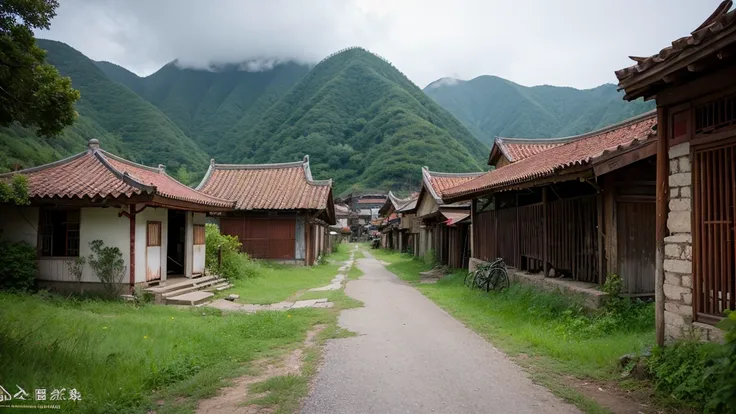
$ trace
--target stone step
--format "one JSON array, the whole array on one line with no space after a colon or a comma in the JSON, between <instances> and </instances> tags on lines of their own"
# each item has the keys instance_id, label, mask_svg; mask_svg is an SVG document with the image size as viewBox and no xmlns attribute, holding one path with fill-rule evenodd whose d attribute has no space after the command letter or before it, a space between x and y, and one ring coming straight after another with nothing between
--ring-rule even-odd
<instances>
[{"instance_id":1,"label":"stone step","mask_svg":"<svg viewBox=\"0 0 736 414\"><path fill-rule=\"evenodd\" d=\"M223 280L218 278L212 278L201 283L197 283L178 289L166 292L161 294L162 297L165 298L176 296L186 293L203 290L206 290L213 285L217 284L222 283Z\"/></svg>"},{"instance_id":2,"label":"stone step","mask_svg":"<svg viewBox=\"0 0 736 414\"><path fill-rule=\"evenodd\" d=\"M194 306L202 304L209 301L214 295L214 293L208 292L199 291L195 291L177 296L166 298L166 305L179 305Z\"/></svg>"},{"instance_id":3,"label":"stone step","mask_svg":"<svg viewBox=\"0 0 736 414\"><path fill-rule=\"evenodd\" d=\"M230 288L233 286L229 281L225 280L220 280L219 283L214 284L210 286L206 289L203 290L205 291L211 292L222 291Z\"/></svg>"},{"instance_id":4,"label":"stone step","mask_svg":"<svg viewBox=\"0 0 736 414\"><path fill-rule=\"evenodd\" d=\"M195 278L173 283L162 282L166 284L150 287L143 290L156 294L163 294L169 292L187 288L196 285L200 285L209 281L218 278L215 276L204 276Z\"/></svg>"}]
</instances>

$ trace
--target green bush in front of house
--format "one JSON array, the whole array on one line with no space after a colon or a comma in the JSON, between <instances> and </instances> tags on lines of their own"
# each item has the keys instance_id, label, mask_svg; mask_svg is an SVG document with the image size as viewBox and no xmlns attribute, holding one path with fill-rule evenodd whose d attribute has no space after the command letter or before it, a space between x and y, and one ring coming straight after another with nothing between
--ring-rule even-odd
<instances>
[{"instance_id":1,"label":"green bush in front of house","mask_svg":"<svg viewBox=\"0 0 736 414\"><path fill-rule=\"evenodd\" d=\"M648 368L658 391L691 404L706 413L736 413L736 342L736 312L732 312L718 326L726 330L725 344L690 341L681 341L665 347L655 347L647 363Z\"/></svg>"},{"instance_id":2,"label":"green bush in front of house","mask_svg":"<svg viewBox=\"0 0 736 414\"><path fill-rule=\"evenodd\" d=\"M0 289L4 290L19 291L28 291L34 288L36 274L37 272L36 249L31 245L25 242L13 242L5 240L0 240Z\"/></svg>"},{"instance_id":3,"label":"green bush in front of house","mask_svg":"<svg viewBox=\"0 0 736 414\"><path fill-rule=\"evenodd\" d=\"M241 252L242 244L237 237L221 234L218 226L214 224L207 224L205 229L206 237L206 267L210 273L229 279L237 279L258 276L259 265L254 261L245 253ZM220 248L221 250L221 262L220 259Z\"/></svg>"}]
</instances>

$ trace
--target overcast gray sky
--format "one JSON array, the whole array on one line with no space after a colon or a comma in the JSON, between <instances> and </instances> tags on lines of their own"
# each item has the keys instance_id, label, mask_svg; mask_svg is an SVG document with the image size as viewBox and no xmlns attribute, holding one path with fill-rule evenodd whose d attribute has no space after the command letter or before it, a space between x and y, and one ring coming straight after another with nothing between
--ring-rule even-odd
<instances>
[{"instance_id":1,"label":"overcast gray sky","mask_svg":"<svg viewBox=\"0 0 736 414\"><path fill-rule=\"evenodd\" d=\"M240 62L253 59L278 60L291 59L315 63L328 54L348 46L362 46L388 59L421 87L439 78L448 76L465 79L487 74L500 76L524 85L552 84L588 88L616 80L612 71L631 64L628 55L648 56L695 29L719 4L720 0L453 0L62 0L50 30L36 33L41 37L64 41L94 60L107 60L121 65L141 75L148 75L175 58L188 65L200 67L210 62Z\"/></svg>"}]
</instances>

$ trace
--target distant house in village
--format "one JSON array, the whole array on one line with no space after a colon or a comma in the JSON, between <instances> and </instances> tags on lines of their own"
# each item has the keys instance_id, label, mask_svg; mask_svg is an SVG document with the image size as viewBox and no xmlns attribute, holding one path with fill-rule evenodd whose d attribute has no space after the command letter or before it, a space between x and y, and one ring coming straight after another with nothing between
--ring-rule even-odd
<instances>
[{"instance_id":1,"label":"distant house in village","mask_svg":"<svg viewBox=\"0 0 736 414\"><path fill-rule=\"evenodd\" d=\"M721 337L721 332L712 326L724 317L724 311L736 308L736 10L730 10L733 1L724 1L709 18L688 36L676 40L651 57L632 57L636 64L616 72L620 88L625 91L625 100L656 98L659 142L657 148L656 203L656 251L657 339L660 344L667 338L694 337L713 340Z\"/></svg>"},{"instance_id":2,"label":"distant house in village","mask_svg":"<svg viewBox=\"0 0 736 414\"><path fill-rule=\"evenodd\" d=\"M330 226L336 223L331 180L319 181L312 178L308 155L301 161L289 163L244 165L212 163L197 190L215 197L235 200L235 211L219 215L219 224L222 232L239 238L243 245L243 251L255 258L310 265L324 252L330 249Z\"/></svg>"},{"instance_id":3,"label":"distant house in village","mask_svg":"<svg viewBox=\"0 0 736 414\"><path fill-rule=\"evenodd\" d=\"M353 240L359 240L368 238L371 231L375 231L373 221L377 219L379 209L383 206L387 199L387 195L382 193L358 193L352 192L345 197L340 201L349 207L350 211L348 222L352 232L351 236Z\"/></svg>"},{"instance_id":4,"label":"distant house in village","mask_svg":"<svg viewBox=\"0 0 736 414\"><path fill-rule=\"evenodd\" d=\"M419 240L415 255L423 256L431 250L439 263L458 268L466 266L470 256L470 236L471 230L469 218L471 213L470 202L465 201L449 203L444 200L446 190L472 180L483 174L482 172L472 173L449 173L429 171L427 167L422 167L422 186L414 210L401 209L403 213L414 214L419 223Z\"/></svg>"},{"instance_id":5,"label":"distant house in village","mask_svg":"<svg viewBox=\"0 0 736 414\"><path fill-rule=\"evenodd\" d=\"M340 203L335 203L335 210L336 224L330 227L331 231L337 233L334 238L337 242L348 241L351 235L351 231L348 223L349 223L350 210L348 206Z\"/></svg>"},{"instance_id":6,"label":"distant house in village","mask_svg":"<svg viewBox=\"0 0 736 414\"><path fill-rule=\"evenodd\" d=\"M0 175L0 179L7 179L16 173L27 177L31 206L0 205L0 229L3 237L13 241L24 241L36 247L38 259L38 281L42 286L62 290L77 289L76 282L67 265L79 257L88 257L91 252L89 242L100 239L106 246L120 248L128 272L123 282L131 286L160 282L176 275L192 278L203 274L205 270L205 215L209 212L229 212L236 206L234 201L205 194L190 188L166 174L164 166L150 167L134 163L100 149L98 140L89 140L87 151L56 162L20 171ZM86 290L93 290L100 281L87 264L80 279Z\"/></svg>"},{"instance_id":7,"label":"distant house in village","mask_svg":"<svg viewBox=\"0 0 736 414\"><path fill-rule=\"evenodd\" d=\"M381 235L381 247L383 248L401 251L405 251L406 247L407 239L405 235L406 231L401 226L401 218L398 211L413 199L409 198L401 199L389 191L388 196L383 206L379 210L379 215L383 218L380 227Z\"/></svg>"},{"instance_id":8,"label":"distant house in village","mask_svg":"<svg viewBox=\"0 0 736 414\"><path fill-rule=\"evenodd\" d=\"M445 202L472 201L472 255L475 260L489 261L501 256L507 264L517 269L595 285L603 284L608 274L617 273L623 278L625 293L638 296L654 295L654 239L656 113L650 112L606 128L577 136L548 141L513 140L517 143L525 141L524 151L514 154L508 163L477 178L445 191ZM501 148L512 140L503 139ZM506 148L501 153L511 152Z\"/></svg>"}]
</instances>

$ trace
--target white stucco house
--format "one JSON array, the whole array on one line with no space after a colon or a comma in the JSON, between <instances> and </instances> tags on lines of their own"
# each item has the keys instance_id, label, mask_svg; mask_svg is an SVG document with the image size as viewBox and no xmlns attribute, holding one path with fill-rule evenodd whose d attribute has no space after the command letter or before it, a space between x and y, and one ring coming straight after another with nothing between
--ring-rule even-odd
<instances>
[{"instance_id":1,"label":"white stucco house","mask_svg":"<svg viewBox=\"0 0 736 414\"><path fill-rule=\"evenodd\" d=\"M87 258L91 252L89 242L102 239L105 246L119 247L127 268L123 283L131 286L158 283L174 276L192 278L203 274L205 263L205 217L207 212L224 212L233 210L235 202L207 195L182 184L166 174L164 166L150 167L131 162L100 149L99 142L94 139L89 141L86 151L56 162L7 174L0 174L0 180L9 179L16 174L23 174L27 179L31 204L27 206L0 205L0 237L14 241L24 241L37 248L39 285L58 290L72 290L77 288L76 280L70 272L68 264L81 256ZM99 280L87 263L82 272L83 289L92 290Z\"/></svg>"}]
</instances>

